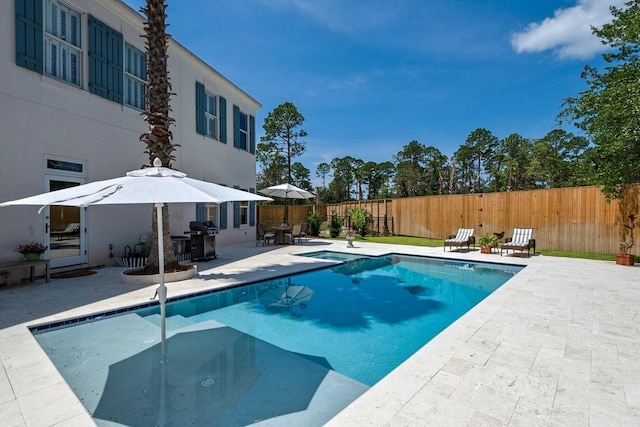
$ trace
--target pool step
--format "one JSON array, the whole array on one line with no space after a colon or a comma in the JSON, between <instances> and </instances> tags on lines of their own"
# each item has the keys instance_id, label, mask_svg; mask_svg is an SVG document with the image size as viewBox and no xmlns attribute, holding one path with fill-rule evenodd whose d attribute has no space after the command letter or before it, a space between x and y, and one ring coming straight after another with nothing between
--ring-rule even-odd
<instances>
[{"instance_id":1,"label":"pool step","mask_svg":"<svg viewBox=\"0 0 640 427\"><path fill-rule=\"evenodd\" d=\"M175 315L166 318L166 331L174 331L194 324L194 322L187 318L181 315ZM144 318L151 323L159 327L161 322L160 314L152 314L154 315L145 316Z\"/></svg>"}]
</instances>

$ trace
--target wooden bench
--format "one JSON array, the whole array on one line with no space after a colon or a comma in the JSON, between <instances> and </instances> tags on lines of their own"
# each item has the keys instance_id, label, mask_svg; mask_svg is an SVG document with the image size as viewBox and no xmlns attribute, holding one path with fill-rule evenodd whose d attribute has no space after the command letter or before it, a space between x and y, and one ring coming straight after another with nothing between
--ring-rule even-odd
<instances>
[{"instance_id":1,"label":"wooden bench","mask_svg":"<svg viewBox=\"0 0 640 427\"><path fill-rule=\"evenodd\" d=\"M33 282L35 278L35 271L36 267L41 266L45 266L45 279L46 283L50 283L50 262L47 258L43 260L31 261L22 261L0 262L0 275L3 271L8 273L11 270L15 270L22 269L27 267L30 268L30 281ZM7 276L7 285L11 285L9 279Z\"/></svg>"}]
</instances>

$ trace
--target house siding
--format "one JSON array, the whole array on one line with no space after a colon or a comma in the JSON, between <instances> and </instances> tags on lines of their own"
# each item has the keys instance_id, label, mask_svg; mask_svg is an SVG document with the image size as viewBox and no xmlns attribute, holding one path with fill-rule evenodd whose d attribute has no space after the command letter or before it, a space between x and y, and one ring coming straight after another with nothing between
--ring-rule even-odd
<instances>
[{"instance_id":1,"label":"house siding","mask_svg":"<svg viewBox=\"0 0 640 427\"><path fill-rule=\"evenodd\" d=\"M0 143L5 154L0 157L0 202L45 192L46 159L51 157L86 164L86 182L118 177L148 162L140 136L147 129L139 111L122 104L122 52L114 52L114 46L122 48L125 42L144 52L143 17L120 1L66 0L67 4L82 14L83 38L80 87L50 77L43 73L42 40L42 2L38 0L16 0L0 3L0 39L4 41L0 48L0 116L4 122L0 129ZM173 167L192 177L229 186L255 188L255 153L238 150L226 142L226 135L233 135L232 121L225 118L233 113L225 110L236 104L246 113L254 116L261 104L183 46L172 39L168 51L168 68L174 94L171 99L172 117L177 120L172 129L175 143L179 145ZM87 265L114 265L114 258L109 257L109 244L113 244L115 258L122 254L125 246L135 244L142 233L150 233L151 215L149 206L108 206L88 208L86 212ZM33 207L0 208L0 228L3 238L0 248L0 260L14 260L19 256L14 250L20 244L30 241L43 241L47 219ZM198 133L195 82L200 82L220 96L222 128L219 134L225 141L213 140ZM233 221L233 209L220 208L220 232L217 238L218 250L223 251L225 245L254 239L254 233L241 228L226 227ZM171 234L183 236L190 222L196 218L196 203L169 207ZM107 49L96 50L98 42Z\"/></svg>"}]
</instances>

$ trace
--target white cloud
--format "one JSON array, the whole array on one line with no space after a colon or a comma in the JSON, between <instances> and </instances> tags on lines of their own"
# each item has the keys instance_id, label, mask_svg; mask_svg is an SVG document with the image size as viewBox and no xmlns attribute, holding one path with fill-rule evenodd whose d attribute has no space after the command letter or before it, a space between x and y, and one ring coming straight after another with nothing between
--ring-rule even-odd
<instances>
[{"instance_id":1,"label":"white cloud","mask_svg":"<svg viewBox=\"0 0 640 427\"><path fill-rule=\"evenodd\" d=\"M592 32L592 27L600 27L612 20L610 6L622 7L626 0L578 0L578 4L573 7L555 10L553 17L547 18L538 23L531 23L521 32L514 34L511 41L513 48L519 53L528 53L552 50L562 59L587 59L606 48Z\"/></svg>"}]
</instances>

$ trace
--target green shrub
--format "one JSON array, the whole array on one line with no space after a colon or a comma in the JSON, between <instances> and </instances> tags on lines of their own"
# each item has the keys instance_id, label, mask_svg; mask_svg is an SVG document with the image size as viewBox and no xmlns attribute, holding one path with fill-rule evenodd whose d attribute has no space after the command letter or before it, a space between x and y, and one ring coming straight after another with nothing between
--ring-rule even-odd
<instances>
[{"instance_id":1,"label":"green shrub","mask_svg":"<svg viewBox=\"0 0 640 427\"><path fill-rule=\"evenodd\" d=\"M371 214L364 209L360 208L354 208L350 210L350 215L353 223L353 227L357 230L358 234L364 237L369 231L369 226L372 220L371 218Z\"/></svg>"},{"instance_id":2,"label":"green shrub","mask_svg":"<svg viewBox=\"0 0 640 427\"><path fill-rule=\"evenodd\" d=\"M383 221L383 234L384 236L388 236L389 234L388 221L387 214L385 213Z\"/></svg>"},{"instance_id":3,"label":"green shrub","mask_svg":"<svg viewBox=\"0 0 640 427\"><path fill-rule=\"evenodd\" d=\"M342 226L342 222L335 211L333 211L331 215L329 231L331 237L334 238L338 237L341 231Z\"/></svg>"},{"instance_id":4,"label":"green shrub","mask_svg":"<svg viewBox=\"0 0 640 427\"><path fill-rule=\"evenodd\" d=\"M310 214L307 219L308 225L309 226L308 230L308 234L312 236L319 236L322 222L322 216L319 212L315 211Z\"/></svg>"}]
</instances>

